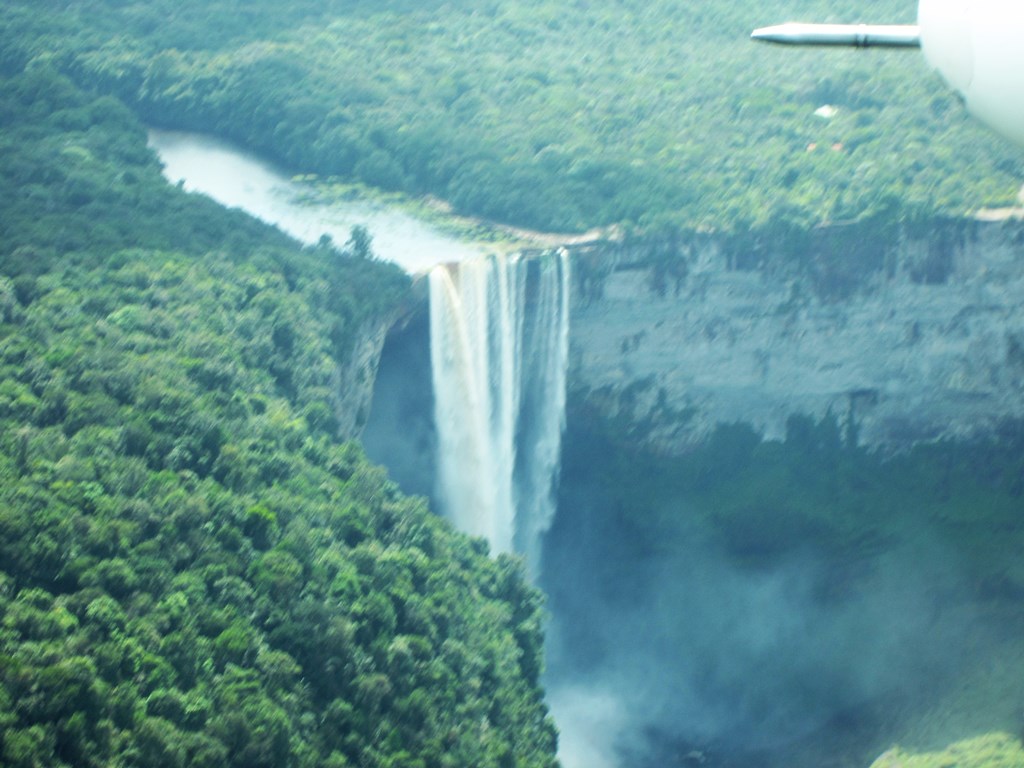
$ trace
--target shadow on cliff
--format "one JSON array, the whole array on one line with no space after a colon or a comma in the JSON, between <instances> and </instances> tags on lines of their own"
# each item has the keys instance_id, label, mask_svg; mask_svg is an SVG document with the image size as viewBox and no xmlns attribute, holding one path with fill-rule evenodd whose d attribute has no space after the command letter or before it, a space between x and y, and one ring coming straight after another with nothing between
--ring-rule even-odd
<instances>
[{"instance_id":1,"label":"shadow on cliff","mask_svg":"<svg viewBox=\"0 0 1024 768\"><path fill-rule=\"evenodd\" d=\"M426 496L435 502L437 461L433 389L431 377L429 320L425 307L410 318L403 328L394 330L388 335L376 376L372 407L361 438L366 454L371 460L386 466L390 477L397 482L405 493Z\"/></svg>"}]
</instances>

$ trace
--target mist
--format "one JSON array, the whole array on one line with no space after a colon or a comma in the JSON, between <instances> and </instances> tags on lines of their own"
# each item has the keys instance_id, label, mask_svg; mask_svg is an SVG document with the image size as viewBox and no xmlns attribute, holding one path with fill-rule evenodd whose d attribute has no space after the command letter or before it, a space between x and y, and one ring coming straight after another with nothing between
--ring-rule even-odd
<instances>
[{"instance_id":1,"label":"mist","mask_svg":"<svg viewBox=\"0 0 1024 768\"><path fill-rule=\"evenodd\" d=\"M954 548L925 528L910 530L896 542L870 542L854 557L824 545L811 529L765 551L750 551L751 541L732 541L682 498L652 512L652 519L675 519L684 533L658 545L659 536L643 535L641 520L629 519L595 488L592 478L570 469L563 480L558 519L546 542L543 585L548 595L550 616L547 689L562 736L560 755L566 768L689 765L720 766L820 765L824 754L860 754L866 767L894 738L893 713L936 695L958 671L971 633L981 623Z\"/></svg>"}]
</instances>

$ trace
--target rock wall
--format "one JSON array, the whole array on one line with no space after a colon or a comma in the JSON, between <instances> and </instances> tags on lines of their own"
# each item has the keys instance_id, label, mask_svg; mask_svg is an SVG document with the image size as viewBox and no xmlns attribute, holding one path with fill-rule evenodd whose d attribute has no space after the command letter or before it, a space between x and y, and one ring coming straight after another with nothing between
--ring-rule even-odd
<instances>
[{"instance_id":1,"label":"rock wall","mask_svg":"<svg viewBox=\"0 0 1024 768\"><path fill-rule=\"evenodd\" d=\"M399 323L395 316L367 321L359 329L348 359L336 367L332 387L335 394L333 404L338 424L338 436L345 441L359 437L368 419L374 395L375 382L385 341L390 328Z\"/></svg>"},{"instance_id":2,"label":"rock wall","mask_svg":"<svg viewBox=\"0 0 1024 768\"><path fill-rule=\"evenodd\" d=\"M635 441L665 453L681 452L705 437L719 423L748 422L770 439L783 437L790 415L836 416L861 444L898 448L916 441L983 434L1024 416L1024 225L1018 218L999 221L944 221L886 232L868 225L829 228L792 238L729 240L709 235L645 245L593 244L575 250L570 349L569 399L617 420Z\"/></svg>"}]
</instances>

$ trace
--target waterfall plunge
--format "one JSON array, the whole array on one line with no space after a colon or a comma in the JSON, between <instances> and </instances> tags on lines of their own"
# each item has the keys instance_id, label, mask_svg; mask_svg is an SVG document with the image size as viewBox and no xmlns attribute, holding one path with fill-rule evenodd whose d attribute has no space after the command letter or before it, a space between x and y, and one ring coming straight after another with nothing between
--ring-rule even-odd
<instances>
[{"instance_id":1,"label":"waterfall plunge","mask_svg":"<svg viewBox=\"0 0 1024 768\"><path fill-rule=\"evenodd\" d=\"M565 409L569 303L569 258L565 251L529 261L518 256L496 256L435 267L429 275L431 357L439 451L439 494L445 513L461 531L487 538L494 552L516 552L525 555L531 574L539 573L541 537L551 524Z\"/></svg>"}]
</instances>

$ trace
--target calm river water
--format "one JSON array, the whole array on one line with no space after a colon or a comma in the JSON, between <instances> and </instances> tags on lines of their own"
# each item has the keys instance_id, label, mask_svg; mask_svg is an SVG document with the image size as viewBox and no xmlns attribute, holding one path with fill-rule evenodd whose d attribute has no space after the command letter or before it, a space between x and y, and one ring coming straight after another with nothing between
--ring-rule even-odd
<instances>
[{"instance_id":1,"label":"calm river water","mask_svg":"<svg viewBox=\"0 0 1024 768\"><path fill-rule=\"evenodd\" d=\"M438 263L459 261L480 256L483 248L453 238L401 210L368 200L325 203L300 201L303 190L284 173L256 157L226 143L205 135L150 129L149 144L158 154L164 166L164 176L173 183L183 182L184 189L205 194L224 205L241 209L277 227L306 244L315 244L326 233L340 246L348 240L353 226L362 225L372 234L374 251L378 257L397 264L410 273L424 272Z\"/></svg>"}]
</instances>

